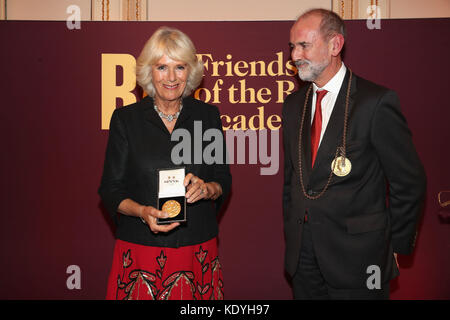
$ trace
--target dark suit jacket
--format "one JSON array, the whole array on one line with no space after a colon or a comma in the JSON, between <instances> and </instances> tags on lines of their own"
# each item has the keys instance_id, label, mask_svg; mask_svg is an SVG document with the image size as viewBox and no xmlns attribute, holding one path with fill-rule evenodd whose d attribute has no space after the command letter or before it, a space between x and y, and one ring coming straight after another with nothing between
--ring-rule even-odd
<instances>
[{"instance_id":1,"label":"dark suit jacket","mask_svg":"<svg viewBox=\"0 0 450 320\"><path fill-rule=\"evenodd\" d=\"M346 154L352 164L352 170L347 176L341 177L333 175L330 186L324 195L315 201L305 198L300 185L299 168L299 134L302 111L308 85L286 97L283 109L283 135L285 152L283 202L284 227L286 244L285 267L290 275L294 275L298 265L304 216L307 212L319 266L327 283L336 288L365 288L368 276L367 269L371 264L380 267L382 284L399 274L392 253L408 254L412 252L415 243L416 229L424 198L426 181L424 169L415 150L406 121L400 110L398 97L395 92L353 75L351 86ZM311 146L310 139L312 89L310 95L303 130L303 150L302 155L304 184L307 194L316 195L326 184L337 147L342 145L345 101L349 75L348 69L318 152L314 168L311 169Z\"/></svg>"},{"instance_id":2,"label":"dark suit jacket","mask_svg":"<svg viewBox=\"0 0 450 320\"><path fill-rule=\"evenodd\" d=\"M224 200L228 196L231 186L231 175L224 156L223 164L216 164L194 163L194 141L201 141L205 130L212 128L218 129L222 133L222 126L219 112L217 108L190 97L183 99L183 108L177 121L174 130L181 128L186 129L191 135L191 156L189 164L173 164L171 157L172 148L180 142L171 140L171 135L154 109L153 99L146 97L140 101L127 107L116 109L112 115L103 173L99 193L106 208L109 212L117 226L116 237L122 240L145 245L169 247L176 247L197 244L208 240L216 236L218 232L217 218L216 214ZM141 204L157 207L158 169L170 168L175 166L185 166L186 173L192 173L207 182L214 181L222 185L223 193L214 203L210 200L201 200L187 206L187 222L182 224L171 232L154 234L149 229L139 218L125 215L117 215L117 208L122 200L129 198ZM194 133L194 121L201 121L201 137ZM211 142L202 142L203 148ZM225 139L222 145L225 151Z\"/></svg>"}]
</instances>

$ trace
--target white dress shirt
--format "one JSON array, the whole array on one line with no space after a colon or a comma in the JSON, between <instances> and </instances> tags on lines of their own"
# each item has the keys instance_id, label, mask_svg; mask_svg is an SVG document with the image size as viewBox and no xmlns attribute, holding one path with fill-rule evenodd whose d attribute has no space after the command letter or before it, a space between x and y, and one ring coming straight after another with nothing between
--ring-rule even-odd
<instances>
[{"instance_id":1,"label":"white dress shirt","mask_svg":"<svg viewBox=\"0 0 450 320\"><path fill-rule=\"evenodd\" d=\"M317 87L316 83L313 83L312 113L311 114L311 125L314 118L316 102L317 97L316 92L318 90L328 90L327 94L323 98L321 103L322 115L322 125L320 137L319 146L321 142L330 118L338 95L344 79L347 69L342 61L342 64L338 72L321 88Z\"/></svg>"}]
</instances>

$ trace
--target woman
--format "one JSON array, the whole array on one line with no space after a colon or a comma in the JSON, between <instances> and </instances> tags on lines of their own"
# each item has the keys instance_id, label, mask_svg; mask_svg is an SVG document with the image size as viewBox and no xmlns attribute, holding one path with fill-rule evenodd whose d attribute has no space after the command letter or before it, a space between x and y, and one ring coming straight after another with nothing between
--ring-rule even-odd
<instances>
[{"instance_id":1,"label":"woman","mask_svg":"<svg viewBox=\"0 0 450 320\"><path fill-rule=\"evenodd\" d=\"M157 30L145 45L137 61L136 75L138 83L149 95L135 104L115 110L112 116L104 167L99 193L117 228L113 262L108 282L107 299L223 299L223 286L221 269L217 252L217 240L218 228L216 215L231 187L231 176L226 161L209 165L204 163L196 164L193 152L190 163L182 163L187 173L184 180L187 203L186 222L157 225L157 218L166 218L168 214L157 209L158 170L176 167L171 158L171 151L177 142L171 141L172 131L180 128L189 132L194 143L194 124L201 124L201 131L214 128L223 136L218 108L188 97L200 83L203 75L203 65L197 60L195 48L190 39L179 30L164 27Z\"/></svg>"}]
</instances>

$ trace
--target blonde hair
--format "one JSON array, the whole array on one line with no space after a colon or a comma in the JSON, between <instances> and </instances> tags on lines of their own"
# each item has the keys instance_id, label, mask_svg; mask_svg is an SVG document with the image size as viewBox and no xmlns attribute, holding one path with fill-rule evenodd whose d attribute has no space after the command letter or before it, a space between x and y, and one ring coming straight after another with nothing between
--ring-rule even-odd
<instances>
[{"instance_id":1,"label":"blonde hair","mask_svg":"<svg viewBox=\"0 0 450 320\"><path fill-rule=\"evenodd\" d=\"M199 86L203 76L203 64L197 59L195 47L189 37L178 29L166 27L159 27L146 43L143 48L140 55L137 60L136 69L136 81L150 97L154 97L156 93L152 80L151 68L165 55L174 60L181 61L188 64L188 77L185 89L181 97L185 97L191 94L193 90Z\"/></svg>"}]
</instances>

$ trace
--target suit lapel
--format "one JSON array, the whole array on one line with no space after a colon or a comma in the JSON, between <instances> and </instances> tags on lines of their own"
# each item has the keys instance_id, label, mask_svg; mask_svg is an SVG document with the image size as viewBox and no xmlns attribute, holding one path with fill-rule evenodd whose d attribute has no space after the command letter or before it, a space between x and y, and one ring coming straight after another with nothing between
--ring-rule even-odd
<instances>
[{"instance_id":1,"label":"suit lapel","mask_svg":"<svg viewBox=\"0 0 450 320\"><path fill-rule=\"evenodd\" d=\"M346 97L349 75L350 73L348 69L344 78L344 79L337 98L329 121L325 132L318 150L313 172L314 172L320 168L324 168L329 172L331 164L327 162L331 154L333 157L338 146L342 146L342 140L343 134L345 113ZM356 76L352 75L351 88L349 99L349 119L353 106L353 97L356 92L355 77Z\"/></svg>"},{"instance_id":2,"label":"suit lapel","mask_svg":"<svg viewBox=\"0 0 450 320\"><path fill-rule=\"evenodd\" d=\"M145 102L144 116L146 120L147 120L157 127L166 132L169 133L167 129L161 119L157 113L154 109L154 102L152 98L148 96L143 99Z\"/></svg>"},{"instance_id":3,"label":"suit lapel","mask_svg":"<svg viewBox=\"0 0 450 320\"><path fill-rule=\"evenodd\" d=\"M302 115L306 97L306 93L310 84L308 83L301 92L299 92L298 98L293 101L295 113L290 115L292 118L293 128L293 132L295 135L295 139L293 139L291 147L294 165L298 172L302 171L305 186L309 180L309 176L311 172L311 140L310 136L311 120L311 100L312 88L309 95L308 102L306 106L305 116L302 133L300 133ZM302 167L300 169L299 158L301 157ZM301 145L301 155L300 152L300 143ZM300 136L302 140L300 141Z\"/></svg>"},{"instance_id":4,"label":"suit lapel","mask_svg":"<svg viewBox=\"0 0 450 320\"><path fill-rule=\"evenodd\" d=\"M193 98L187 98L183 99L183 107L180 113L179 117L176 122L174 129L178 128L181 124L188 120L192 115L193 111L193 107L191 102L189 100Z\"/></svg>"},{"instance_id":5,"label":"suit lapel","mask_svg":"<svg viewBox=\"0 0 450 320\"><path fill-rule=\"evenodd\" d=\"M302 146L303 150L302 155L302 163L303 171L305 179L305 185L307 185L312 169L311 163L312 159L311 152L311 123L312 101L312 96L313 92L312 88L311 88L306 107L307 108L306 112L303 126L302 141Z\"/></svg>"}]
</instances>

